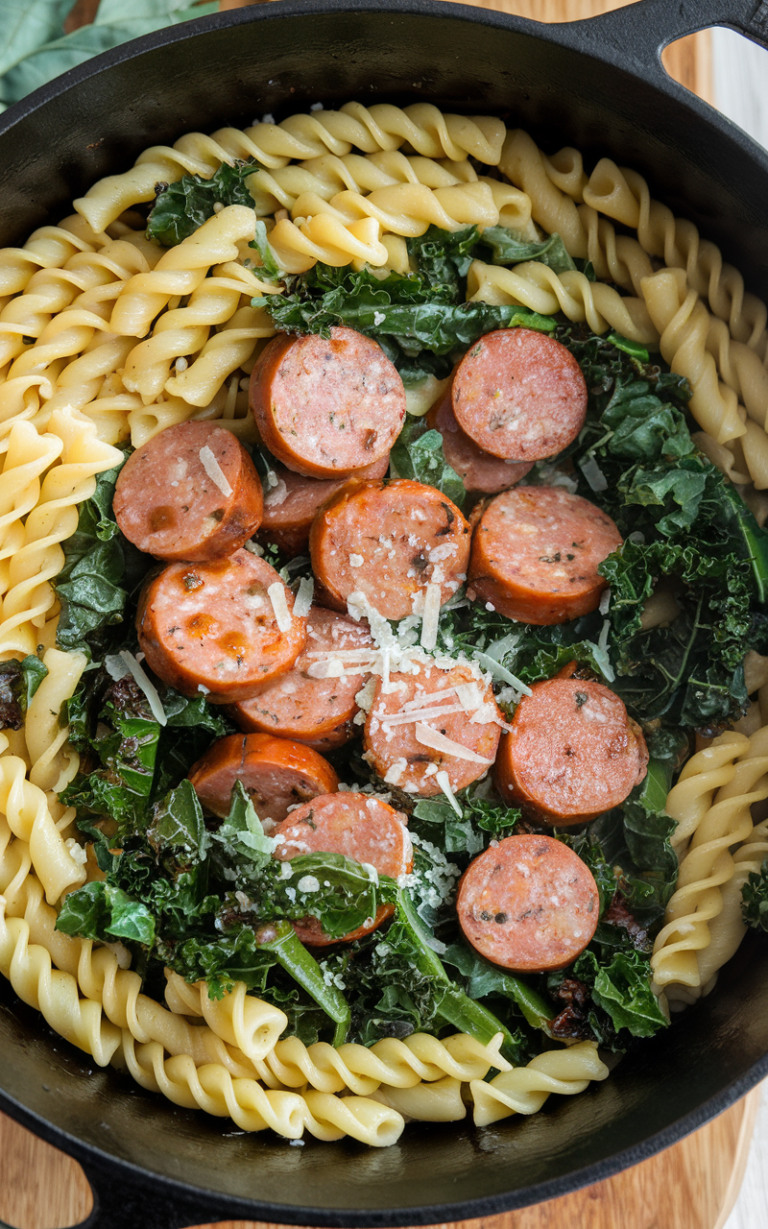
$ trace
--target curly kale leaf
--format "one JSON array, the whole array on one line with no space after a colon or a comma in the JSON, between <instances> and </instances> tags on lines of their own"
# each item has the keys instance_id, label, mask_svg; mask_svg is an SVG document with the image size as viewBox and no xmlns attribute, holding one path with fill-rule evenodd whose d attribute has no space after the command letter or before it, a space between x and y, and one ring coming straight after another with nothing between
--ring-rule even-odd
<instances>
[{"instance_id":1,"label":"curly kale leaf","mask_svg":"<svg viewBox=\"0 0 768 1229\"><path fill-rule=\"evenodd\" d=\"M750 873L742 889L742 913L745 923L755 929L768 932L768 859L763 863L760 871Z\"/></svg>"},{"instance_id":2,"label":"curly kale leaf","mask_svg":"<svg viewBox=\"0 0 768 1229\"><path fill-rule=\"evenodd\" d=\"M434 487L442 492L461 510L466 500L466 491L460 477L447 462L443 452L442 437L438 431L429 429L423 418L408 418L390 454L392 468L397 477L414 480Z\"/></svg>"},{"instance_id":3,"label":"curly kale leaf","mask_svg":"<svg viewBox=\"0 0 768 1229\"><path fill-rule=\"evenodd\" d=\"M574 963L574 975L590 987L593 1002L608 1015L616 1031L625 1029L635 1037L649 1037L668 1025L668 1021L651 989L651 971L649 957L634 949L625 949L616 952L608 963L601 963L593 950L589 949Z\"/></svg>"},{"instance_id":4,"label":"curly kale leaf","mask_svg":"<svg viewBox=\"0 0 768 1229\"><path fill-rule=\"evenodd\" d=\"M10 729L17 730L22 727L28 706L41 683L48 673L47 668L37 656L29 655L21 661L10 660L0 663L0 729Z\"/></svg>"},{"instance_id":5,"label":"curly kale leaf","mask_svg":"<svg viewBox=\"0 0 768 1229\"><path fill-rule=\"evenodd\" d=\"M254 200L246 184L247 179L261 167L254 160L236 161L234 165L223 163L210 179L197 175L186 175L174 183L156 185L156 198L149 215L146 233L148 238L168 247L177 245L194 233L203 223L215 214L215 205L219 203L226 206L236 204L253 208Z\"/></svg>"}]
</instances>

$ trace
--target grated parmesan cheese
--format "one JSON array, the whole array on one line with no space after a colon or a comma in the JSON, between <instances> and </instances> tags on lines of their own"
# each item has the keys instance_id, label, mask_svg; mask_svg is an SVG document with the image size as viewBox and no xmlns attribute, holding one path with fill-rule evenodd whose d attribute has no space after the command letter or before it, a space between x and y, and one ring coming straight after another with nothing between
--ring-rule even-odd
<instances>
[{"instance_id":1,"label":"grated parmesan cheese","mask_svg":"<svg viewBox=\"0 0 768 1229\"><path fill-rule=\"evenodd\" d=\"M451 786L447 771L443 770L438 771L436 775L436 780L452 808L460 818L463 817L462 809L455 795Z\"/></svg>"},{"instance_id":2,"label":"grated parmesan cheese","mask_svg":"<svg viewBox=\"0 0 768 1229\"><path fill-rule=\"evenodd\" d=\"M154 717L161 726L167 725L167 719L158 693L155 687L132 653L127 650L121 650L120 655L137 685L146 697L150 708Z\"/></svg>"},{"instance_id":3,"label":"grated parmesan cheese","mask_svg":"<svg viewBox=\"0 0 768 1229\"><path fill-rule=\"evenodd\" d=\"M466 713L471 715L484 707L489 707L483 705L483 701L476 683L470 682L471 683L455 684L454 689Z\"/></svg>"},{"instance_id":4,"label":"grated parmesan cheese","mask_svg":"<svg viewBox=\"0 0 768 1229\"><path fill-rule=\"evenodd\" d=\"M426 587L422 614L421 647L428 651L434 649L436 645L439 623L441 600L441 585L430 582Z\"/></svg>"},{"instance_id":5,"label":"grated parmesan cheese","mask_svg":"<svg viewBox=\"0 0 768 1229\"><path fill-rule=\"evenodd\" d=\"M454 704L448 707L442 706L408 712L385 714L380 717L382 725L387 727L408 724L419 721L439 720L447 716L465 712L464 708L459 704Z\"/></svg>"},{"instance_id":6,"label":"grated parmesan cheese","mask_svg":"<svg viewBox=\"0 0 768 1229\"><path fill-rule=\"evenodd\" d=\"M415 728L415 739L422 744L449 756L477 764L490 765L493 761L479 755L475 752L448 738L431 727L419 722Z\"/></svg>"},{"instance_id":7,"label":"grated parmesan cheese","mask_svg":"<svg viewBox=\"0 0 768 1229\"><path fill-rule=\"evenodd\" d=\"M578 463L588 484L593 492L598 493L606 490L608 486L608 482L597 461L594 456L590 455L579 459Z\"/></svg>"},{"instance_id":8,"label":"grated parmesan cheese","mask_svg":"<svg viewBox=\"0 0 768 1229\"><path fill-rule=\"evenodd\" d=\"M303 577L300 581L298 591L294 603L293 613L295 617L302 618L308 614L312 604L314 589L314 579L311 577Z\"/></svg>"},{"instance_id":9,"label":"grated parmesan cheese","mask_svg":"<svg viewBox=\"0 0 768 1229\"><path fill-rule=\"evenodd\" d=\"M205 445L199 451L199 457L202 465L207 475L226 498L233 494L233 490L224 473L217 459L209 446Z\"/></svg>"},{"instance_id":10,"label":"grated parmesan cheese","mask_svg":"<svg viewBox=\"0 0 768 1229\"><path fill-rule=\"evenodd\" d=\"M501 664L487 654L476 650L473 655L475 660L489 671L492 676L514 688L519 694L532 695L531 689Z\"/></svg>"},{"instance_id":11,"label":"grated parmesan cheese","mask_svg":"<svg viewBox=\"0 0 768 1229\"><path fill-rule=\"evenodd\" d=\"M104 661L105 668L110 677L114 681L118 681L127 676L130 672L127 666L119 654L110 654L105 656Z\"/></svg>"},{"instance_id":12,"label":"grated parmesan cheese","mask_svg":"<svg viewBox=\"0 0 768 1229\"><path fill-rule=\"evenodd\" d=\"M271 602L279 631L285 633L290 630L292 623L292 617L287 605L284 586L281 582L276 581L268 587L267 592Z\"/></svg>"}]
</instances>

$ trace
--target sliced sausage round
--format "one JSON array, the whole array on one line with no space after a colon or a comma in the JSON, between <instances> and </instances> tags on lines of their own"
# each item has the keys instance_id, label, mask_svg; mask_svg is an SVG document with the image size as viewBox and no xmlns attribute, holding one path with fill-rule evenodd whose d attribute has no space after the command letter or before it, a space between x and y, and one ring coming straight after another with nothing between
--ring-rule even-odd
<instances>
[{"instance_id":1,"label":"sliced sausage round","mask_svg":"<svg viewBox=\"0 0 768 1229\"><path fill-rule=\"evenodd\" d=\"M266 346L252 372L249 402L262 440L273 455L289 468L308 477L327 478L347 476L387 456L401 429L406 407L404 386L398 372L375 341L347 327L332 328L328 339L317 334L277 336Z\"/></svg>"},{"instance_id":2,"label":"sliced sausage round","mask_svg":"<svg viewBox=\"0 0 768 1229\"><path fill-rule=\"evenodd\" d=\"M233 553L249 539L262 522L262 486L251 458L233 434L215 423L187 421L164 429L131 455L118 475L113 504L116 521L127 539L143 551L165 561L204 562Z\"/></svg>"},{"instance_id":3,"label":"sliced sausage round","mask_svg":"<svg viewBox=\"0 0 768 1229\"><path fill-rule=\"evenodd\" d=\"M164 681L186 695L204 694L213 703L234 703L251 697L261 684L290 669L306 643L306 617L293 616L293 595L270 565L247 550L239 550L228 558L203 564L172 563L147 582L140 598L137 619L139 642L150 668Z\"/></svg>"},{"instance_id":4,"label":"sliced sausage round","mask_svg":"<svg viewBox=\"0 0 768 1229\"><path fill-rule=\"evenodd\" d=\"M290 809L321 795L334 793L338 787L338 777L329 763L315 751L296 742L257 733L245 735L231 735L218 739L200 760L190 769L189 778L203 806L218 817L225 818L230 810L231 794L236 782L240 781L249 796L260 819L278 822L286 818Z\"/></svg>"},{"instance_id":5,"label":"sliced sausage round","mask_svg":"<svg viewBox=\"0 0 768 1229\"><path fill-rule=\"evenodd\" d=\"M566 347L548 335L524 328L509 328L485 334L466 354L455 371L451 385L451 401L453 412L461 429L484 451L500 458L531 462L557 455L575 439L584 424L587 406L586 382L577 361Z\"/></svg>"},{"instance_id":6,"label":"sliced sausage round","mask_svg":"<svg viewBox=\"0 0 768 1229\"><path fill-rule=\"evenodd\" d=\"M406 817L379 799L362 793L341 792L318 798L298 808L271 834L280 841L273 856L285 862L303 854L318 852L337 852L396 880L412 870L412 848ZM394 906L388 904L379 906L375 918L340 939L328 939L318 920L310 916L293 924L299 939L309 946L320 946L359 938L375 929L394 912Z\"/></svg>"},{"instance_id":7,"label":"sliced sausage round","mask_svg":"<svg viewBox=\"0 0 768 1229\"><path fill-rule=\"evenodd\" d=\"M411 480L400 480L387 484L369 484L343 492L317 514L310 533L310 551L314 573L322 588L322 600L334 609L345 611L351 594L359 593L385 618L395 620L422 613L427 585L440 585L440 605L448 601L466 577L470 541L469 526L459 509L439 490Z\"/></svg>"},{"instance_id":8,"label":"sliced sausage round","mask_svg":"<svg viewBox=\"0 0 768 1229\"><path fill-rule=\"evenodd\" d=\"M533 465L532 461L522 462L500 459L484 451L460 428L451 406L451 390L430 410L427 420L429 426L441 434L443 442L443 454L446 461L461 478L466 490L471 493L495 494L510 488L529 472Z\"/></svg>"},{"instance_id":9,"label":"sliced sausage round","mask_svg":"<svg viewBox=\"0 0 768 1229\"><path fill-rule=\"evenodd\" d=\"M521 805L541 822L562 825L582 823L621 804L635 785L645 778L649 756L641 729L628 715L622 699L600 683L572 678L558 678L534 684L530 695L522 698L500 747L495 768L495 781L502 796L514 805Z\"/></svg>"},{"instance_id":10,"label":"sliced sausage round","mask_svg":"<svg viewBox=\"0 0 768 1229\"><path fill-rule=\"evenodd\" d=\"M264 490L264 511L257 540L264 544L273 544L289 557L306 551L312 521L321 507L342 491L359 482L378 481L384 478L389 466L389 453L382 458L346 479L319 480L305 477L277 463L273 470L276 482Z\"/></svg>"},{"instance_id":11,"label":"sliced sausage round","mask_svg":"<svg viewBox=\"0 0 768 1229\"><path fill-rule=\"evenodd\" d=\"M446 772L451 791L461 790L485 774L494 761L500 737L502 715L494 699L491 687L468 664L457 664L447 671L425 660L417 673L392 673L388 685L383 678L377 683L373 701L365 723L364 740L368 760L385 782L413 794L428 797L443 791L439 775Z\"/></svg>"},{"instance_id":12,"label":"sliced sausage round","mask_svg":"<svg viewBox=\"0 0 768 1229\"><path fill-rule=\"evenodd\" d=\"M579 856L561 842L544 835L512 835L487 850L472 862L459 883L457 911L460 924L467 941L489 961L517 973L540 973L566 968L586 947L594 935L599 917L599 893L592 873Z\"/></svg>"},{"instance_id":13,"label":"sliced sausage round","mask_svg":"<svg viewBox=\"0 0 768 1229\"><path fill-rule=\"evenodd\" d=\"M364 668L375 652L375 645L366 625L321 607L313 606L308 615L306 645L291 670L261 688L254 697L236 706L232 713L240 728L277 734L320 749L330 749L347 742L355 730L353 719L359 710L354 698L364 685L368 675Z\"/></svg>"},{"instance_id":14,"label":"sliced sausage round","mask_svg":"<svg viewBox=\"0 0 768 1229\"><path fill-rule=\"evenodd\" d=\"M525 486L501 493L487 504L474 530L469 571L468 597L488 603L506 617L539 625L555 624L571 620L596 609L607 582L598 574L597 566L623 543L613 519L590 502L559 487Z\"/></svg>"}]
</instances>

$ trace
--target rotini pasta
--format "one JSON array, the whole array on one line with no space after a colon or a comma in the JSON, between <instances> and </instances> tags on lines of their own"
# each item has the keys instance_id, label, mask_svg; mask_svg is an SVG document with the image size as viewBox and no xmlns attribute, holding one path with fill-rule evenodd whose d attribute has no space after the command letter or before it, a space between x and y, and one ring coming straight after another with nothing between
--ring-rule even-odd
<instances>
[{"instance_id":1,"label":"rotini pasta","mask_svg":"<svg viewBox=\"0 0 768 1229\"><path fill-rule=\"evenodd\" d=\"M692 804L686 828L692 828L690 815L702 810L680 864L677 889L667 907L664 927L657 936L652 963L655 980L660 987L672 982L698 987L719 967L717 954L713 952L714 967L706 966L707 976L702 977L697 953L708 951L712 944L710 928L723 910L723 887L734 877L735 865L731 850L745 841L753 831L750 807L768 796L768 755L750 755L751 744L742 734L723 734L711 747L689 761L690 769L682 786ZM708 752L716 752L727 777L713 796L712 786L717 773L711 766L713 755L703 764ZM755 735L757 750L766 740ZM727 949L731 940L726 938L723 942Z\"/></svg>"},{"instance_id":2,"label":"rotini pasta","mask_svg":"<svg viewBox=\"0 0 768 1229\"><path fill-rule=\"evenodd\" d=\"M559 1050L549 1050L537 1056L525 1067L517 1067L496 1076L488 1083L478 1080L470 1081L475 1126L485 1126L516 1113L535 1114L553 1092L562 1095L576 1095L584 1090L591 1081L601 1081L607 1078L609 1070L600 1059L595 1042L582 1042Z\"/></svg>"}]
</instances>

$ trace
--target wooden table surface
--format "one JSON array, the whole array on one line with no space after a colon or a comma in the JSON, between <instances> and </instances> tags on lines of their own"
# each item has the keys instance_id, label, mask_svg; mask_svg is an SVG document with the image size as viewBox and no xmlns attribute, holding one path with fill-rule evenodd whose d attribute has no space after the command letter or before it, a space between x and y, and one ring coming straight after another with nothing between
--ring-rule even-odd
<instances>
[{"instance_id":1,"label":"wooden table surface","mask_svg":"<svg viewBox=\"0 0 768 1229\"><path fill-rule=\"evenodd\" d=\"M463 1224L455 1229L643 1229L723 1229L741 1184L760 1097L758 1089L730 1110L676 1146L622 1174L558 1200L513 1213ZM78 1165L0 1114L0 1221L19 1229L61 1229L84 1221L92 1205L89 1187ZM709 101L713 100L710 36L702 33L680 41L668 49L663 60L671 75ZM616 8L630 0L475 0L483 7L497 9L544 21L574 20ZM67 24L70 30L93 19L99 0L78 0ZM254 1229L253 1222L224 1222L220 1229ZM221 0L221 9L241 7L249 0Z\"/></svg>"}]
</instances>

